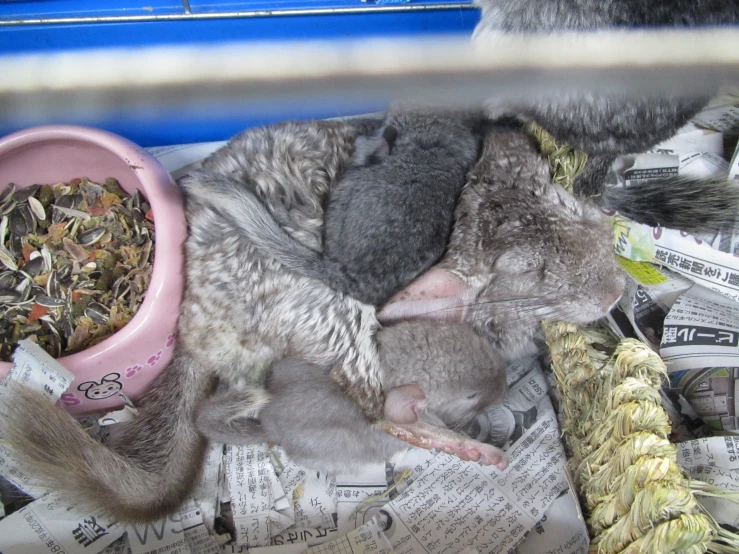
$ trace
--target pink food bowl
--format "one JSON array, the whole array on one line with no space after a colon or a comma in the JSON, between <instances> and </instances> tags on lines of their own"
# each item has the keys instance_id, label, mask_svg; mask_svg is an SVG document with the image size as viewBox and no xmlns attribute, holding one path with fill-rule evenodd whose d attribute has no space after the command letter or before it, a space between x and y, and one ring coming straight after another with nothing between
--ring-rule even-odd
<instances>
[{"instance_id":1,"label":"pink food bowl","mask_svg":"<svg viewBox=\"0 0 739 554\"><path fill-rule=\"evenodd\" d=\"M157 160L137 145L112 133L85 127L57 125L31 128L0 138L0 189L10 182L21 188L37 183L59 183L83 176L100 183L109 177L116 178L123 189L130 193L139 188L151 205L156 233L154 265L149 288L139 310L125 327L96 345L78 353L59 358L59 362L74 374L75 380L60 401L70 412L77 415L108 410L120 406L119 390L134 399L141 395L172 358L175 332L183 286L183 244L186 237L186 225L182 196L168 173ZM6 375L11 363L0 363L0 378Z\"/></svg>"}]
</instances>

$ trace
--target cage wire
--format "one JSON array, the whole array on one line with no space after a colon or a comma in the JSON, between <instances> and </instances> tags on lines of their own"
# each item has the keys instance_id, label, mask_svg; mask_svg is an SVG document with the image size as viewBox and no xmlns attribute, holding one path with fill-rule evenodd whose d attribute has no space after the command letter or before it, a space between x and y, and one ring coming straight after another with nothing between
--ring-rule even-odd
<instances>
[{"instance_id":1,"label":"cage wire","mask_svg":"<svg viewBox=\"0 0 739 554\"><path fill-rule=\"evenodd\" d=\"M468 37L459 35L317 41L227 43L209 46L122 48L0 56L0 121L15 124L34 123L53 116L84 117L90 122L112 114L122 117L144 111L154 118L159 110L196 111L203 116L242 113L281 113L298 106L354 103L359 106L372 100L416 100L449 105L471 104L493 96L505 98L584 91L640 96L646 94L699 94L739 83L739 31L723 28L683 30L619 30L541 35L508 35L479 37L473 44Z\"/></svg>"}]
</instances>

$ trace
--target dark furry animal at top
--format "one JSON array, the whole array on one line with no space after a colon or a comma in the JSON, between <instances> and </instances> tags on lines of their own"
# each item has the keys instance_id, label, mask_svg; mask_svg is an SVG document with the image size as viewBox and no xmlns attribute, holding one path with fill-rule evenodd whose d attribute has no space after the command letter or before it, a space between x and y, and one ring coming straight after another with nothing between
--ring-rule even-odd
<instances>
[{"instance_id":1,"label":"dark furry animal at top","mask_svg":"<svg viewBox=\"0 0 739 554\"><path fill-rule=\"evenodd\" d=\"M592 197L600 206L618 211L636 221L699 233L736 227L739 208L739 188L725 179L700 179L684 177L650 181L637 187L614 189L605 187L605 176L616 157L623 154L643 152L672 136L707 103L710 97L696 97L677 94L639 97L583 91L556 95L542 95L521 101L491 98L486 102L490 116L518 115L522 120L535 120L558 140L587 153L591 157L588 166L575 182L575 194ZM733 25L739 22L739 2L734 0L527 0L475 0L483 14L474 34L475 40L494 48L496 36L510 33L551 33L569 31L596 31L605 29L662 28L685 28L714 25Z\"/></svg>"}]
</instances>

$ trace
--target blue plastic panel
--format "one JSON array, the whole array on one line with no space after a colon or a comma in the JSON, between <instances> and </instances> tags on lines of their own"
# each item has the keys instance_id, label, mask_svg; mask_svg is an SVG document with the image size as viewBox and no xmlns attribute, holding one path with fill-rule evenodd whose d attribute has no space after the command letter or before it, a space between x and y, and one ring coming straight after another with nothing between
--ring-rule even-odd
<instances>
[{"instance_id":1,"label":"blue plastic panel","mask_svg":"<svg viewBox=\"0 0 739 554\"><path fill-rule=\"evenodd\" d=\"M424 34L457 33L471 34L479 18L479 12L473 8L452 10L430 10L403 12L383 12L356 14L329 14L298 16L274 16L241 18L101 23L53 24L0 27L0 52L7 53L30 51L94 48L113 46L137 46L174 44L210 43L237 40L299 40L346 37L416 35Z\"/></svg>"},{"instance_id":2,"label":"blue plastic panel","mask_svg":"<svg viewBox=\"0 0 739 554\"><path fill-rule=\"evenodd\" d=\"M86 17L127 16L144 16L179 13L185 12L181 0L108 0L104 2L83 0L54 0L14 1L2 0L0 4L0 20L12 19Z\"/></svg>"},{"instance_id":3,"label":"blue plastic panel","mask_svg":"<svg viewBox=\"0 0 739 554\"><path fill-rule=\"evenodd\" d=\"M419 5L441 5L453 3L449 0L368 0L364 2L360 0L189 0L189 5L192 13L203 13L236 12L258 10L298 9L345 8L370 7L380 5L398 4L410 6ZM467 0L462 0L456 3L472 3Z\"/></svg>"}]
</instances>

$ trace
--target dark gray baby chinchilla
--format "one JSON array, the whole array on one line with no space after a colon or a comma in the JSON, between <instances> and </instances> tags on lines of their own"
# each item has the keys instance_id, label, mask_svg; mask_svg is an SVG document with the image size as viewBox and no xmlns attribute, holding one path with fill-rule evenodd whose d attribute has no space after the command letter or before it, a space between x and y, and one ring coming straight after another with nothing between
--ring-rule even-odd
<instances>
[{"instance_id":1,"label":"dark gray baby chinchilla","mask_svg":"<svg viewBox=\"0 0 739 554\"><path fill-rule=\"evenodd\" d=\"M245 189L215 189L211 191L213 202L223 214L231 218L257 248L289 269L324 282L332 288L368 304L378 306L436 262L442 255L451 231L454 208L468 172L477 159L484 127L487 123L481 110L458 110L413 107L394 109L388 113L379 132L358 145L353 165L330 194L325 220L323 253L312 250L289 237L258 200Z\"/></svg>"},{"instance_id":2,"label":"dark gray baby chinchilla","mask_svg":"<svg viewBox=\"0 0 739 554\"><path fill-rule=\"evenodd\" d=\"M524 120L535 120L557 139L588 154L590 158L585 170L575 181L575 194L592 197L601 207L616 210L634 220L654 226L659 225L695 233L712 232L736 227L739 208L739 187L725 179L714 178L672 177L649 181L633 187L606 187L605 176L618 155L640 153L671 137L708 102L709 96L696 97L683 94L628 96L622 94L584 91L532 97L526 100L489 99L487 106L490 117L517 115ZM548 33L570 31L659 27L675 28L733 24L739 23L739 3L735 0L707 0L699 2L692 0L475 0L483 14L474 35L476 41L494 48L496 36L509 33Z\"/></svg>"},{"instance_id":3,"label":"dark gray baby chinchilla","mask_svg":"<svg viewBox=\"0 0 739 554\"><path fill-rule=\"evenodd\" d=\"M549 319L585 325L606 316L621 296L625 285L625 277L615 258L611 225L601 210L588 201L579 200L551 181L549 165L532 138L519 125L498 127L487 134L480 160L470 173L469 181L461 195L455 215L455 225L447 251L441 261L399 293L377 315L384 326L400 319L433 318L467 323L490 338L506 358L513 359L537 352L535 340L541 320Z\"/></svg>"},{"instance_id":4,"label":"dark gray baby chinchilla","mask_svg":"<svg viewBox=\"0 0 739 554\"><path fill-rule=\"evenodd\" d=\"M207 399L199 408L196 423L199 430L212 441L228 444L255 444L264 442L280 444L292 461L304 467L338 473L359 468L369 463L380 463L407 449L409 444L385 432L381 423L369 423L359 408L329 377L330 368L293 359L285 359L274 364L268 376L265 397L254 397L251 391L230 388ZM466 449L471 459L504 469L507 464L505 454L499 449L453 433L447 429L469 421L489 405L502 401L506 391L505 363L488 340L466 325L421 321L401 323L377 333L386 397L385 414L388 420L404 423L404 427L424 427L425 447L444 446L435 439L449 437L467 446L457 448L457 453ZM254 409L260 409L256 420L242 415Z\"/></svg>"}]
</instances>

